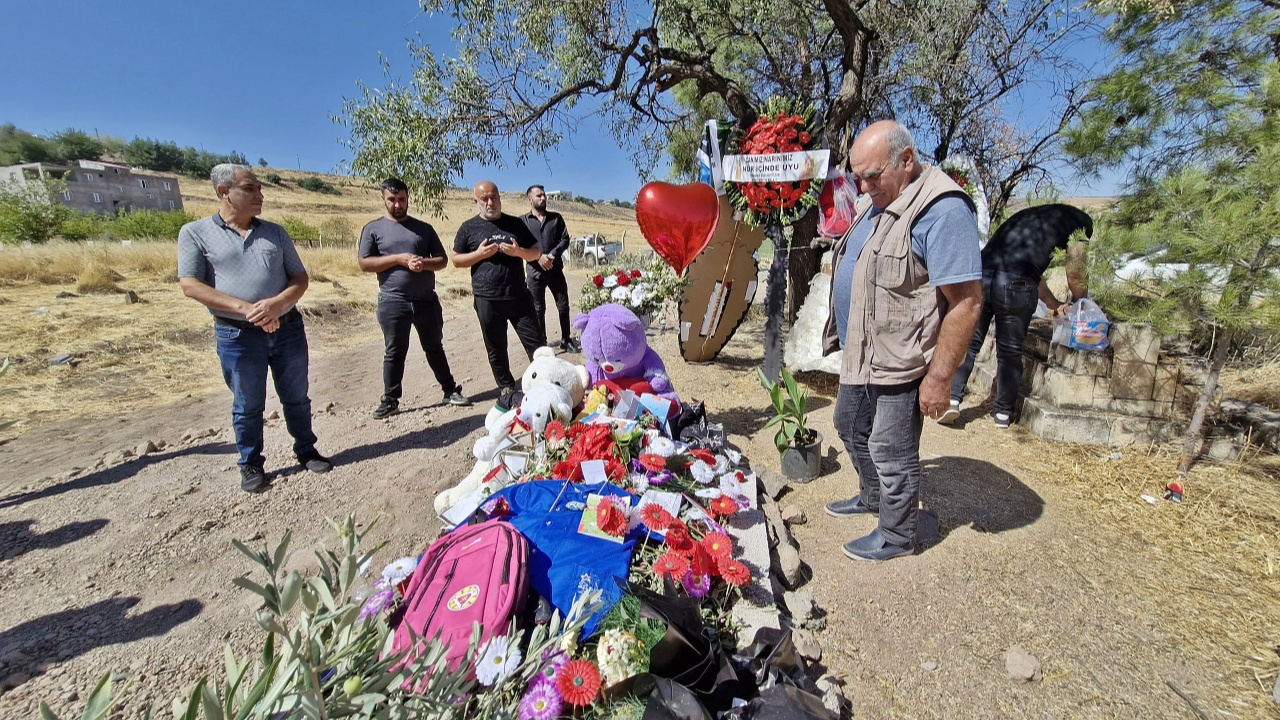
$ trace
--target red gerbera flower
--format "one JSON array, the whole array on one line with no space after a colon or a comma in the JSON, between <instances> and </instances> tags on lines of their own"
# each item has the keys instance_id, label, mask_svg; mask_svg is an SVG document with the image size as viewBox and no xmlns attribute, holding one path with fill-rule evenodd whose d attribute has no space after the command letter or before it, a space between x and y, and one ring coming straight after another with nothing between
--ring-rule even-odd
<instances>
[{"instance_id":1,"label":"red gerbera flower","mask_svg":"<svg viewBox=\"0 0 1280 720\"><path fill-rule=\"evenodd\" d=\"M601 686L601 679L598 669L595 664L589 661L580 659L568 661L556 674L555 679L556 686L564 700L574 706L585 706L590 704L594 701Z\"/></svg>"},{"instance_id":2,"label":"red gerbera flower","mask_svg":"<svg viewBox=\"0 0 1280 720\"><path fill-rule=\"evenodd\" d=\"M689 455L696 459L701 460L709 465L715 466L716 462L714 456L710 451L704 448L697 448L690 450Z\"/></svg>"},{"instance_id":3,"label":"red gerbera flower","mask_svg":"<svg viewBox=\"0 0 1280 720\"><path fill-rule=\"evenodd\" d=\"M668 528L665 537L665 542L670 549L675 552L686 556L693 552L695 544L686 527L682 524L678 526L673 523Z\"/></svg>"},{"instance_id":4,"label":"red gerbera flower","mask_svg":"<svg viewBox=\"0 0 1280 720\"><path fill-rule=\"evenodd\" d=\"M648 502L640 508L641 519L645 526L651 530L661 532L667 529L674 519L670 513L664 508L655 502Z\"/></svg>"},{"instance_id":5,"label":"red gerbera flower","mask_svg":"<svg viewBox=\"0 0 1280 720\"><path fill-rule=\"evenodd\" d=\"M651 453L643 453L638 457L639 462L650 472L660 472L666 468L666 460L663 456Z\"/></svg>"},{"instance_id":6,"label":"red gerbera flower","mask_svg":"<svg viewBox=\"0 0 1280 720\"><path fill-rule=\"evenodd\" d=\"M666 575L678 580L683 577L684 573L689 569L689 563L687 559L673 551L668 551L658 558L653 565L653 569L654 573L660 576Z\"/></svg>"},{"instance_id":7,"label":"red gerbera flower","mask_svg":"<svg viewBox=\"0 0 1280 720\"><path fill-rule=\"evenodd\" d=\"M734 499L726 495L722 495L711 501L709 508L716 517L726 517L735 513L738 509L738 505Z\"/></svg>"},{"instance_id":8,"label":"red gerbera flower","mask_svg":"<svg viewBox=\"0 0 1280 720\"><path fill-rule=\"evenodd\" d=\"M698 576L703 576L711 574L717 567L717 559L710 555L707 551L701 544L695 544L693 551L689 557L689 564L692 574Z\"/></svg>"},{"instance_id":9,"label":"red gerbera flower","mask_svg":"<svg viewBox=\"0 0 1280 720\"><path fill-rule=\"evenodd\" d=\"M625 535L628 525L627 513L616 505L614 501L608 498L603 498L596 507L596 525L604 533L617 537Z\"/></svg>"},{"instance_id":10,"label":"red gerbera flower","mask_svg":"<svg viewBox=\"0 0 1280 720\"><path fill-rule=\"evenodd\" d=\"M720 576L733 585L741 586L749 583L751 576L749 570L742 562L726 558L720 560L716 567Z\"/></svg>"},{"instance_id":11,"label":"red gerbera flower","mask_svg":"<svg viewBox=\"0 0 1280 720\"><path fill-rule=\"evenodd\" d=\"M553 420L548 422L544 430L544 438L549 442L558 442L567 439L567 435L565 427L560 420Z\"/></svg>"},{"instance_id":12,"label":"red gerbera flower","mask_svg":"<svg viewBox=\"0 0 1280 720\"><path fill-rule=\"evenodd\" d=\"M717 532L705 535L701 542L701 546L711 555L715 557L727 558L731 557L733 547L731 539L725 534Z\"/></svg>"},{"instance_id":13,"label":"red gerbera flower","mask_svg":"<svg viewBox=\"0 0 1280 720\"><path fill-rule=\"evenodd\" d=\"M597 275L593 277L591 282L598 288L602 288L604 283L604 279L602 275Z\"/></svg>"}]
</instances>

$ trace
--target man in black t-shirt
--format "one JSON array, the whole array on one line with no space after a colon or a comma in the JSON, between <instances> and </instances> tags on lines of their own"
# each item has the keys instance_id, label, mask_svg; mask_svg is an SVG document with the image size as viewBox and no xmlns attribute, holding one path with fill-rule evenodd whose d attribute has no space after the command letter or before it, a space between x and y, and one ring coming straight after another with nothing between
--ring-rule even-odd
<instances>
[{"instance_id":1,"label":"man in black t-shirt","mask_svg":"<svg viewBox=\"0 0 1280 720\"><path fill-rule=\"evenodd\" d=\"M397 412L402 392L402 382L409 345L410 327L415 328L428 363L442 388L445 402L454 405L467 406L471 404L453 378L443 347L443 313L435 288L435 273L448 267L448 257L437 234L431 225L408 215L409 201L406 184L396 178L390 178L381 183L381 192L387 215L367 224L362 231L358 253L360 270L377 273L380 291L376 316L384 334L385 350L383 365L384 393L372 416L381 419Z\"/></svg>"},{"instance_id":2,"label":"man in black t-shirt","mask_svg":"<svg viewBox=\"0 0 1280 720\"><path fill-rule=\"evenodd\" d=\"M1054 312L1064 311L1071 301L1085 296L1083 244L1069 239L1077 231L1083 231L1086 237L1091 237L1093 226L1092 218L1080 209L1064 204L1048 204L1025 209L1013 215L1000 226L982 251L984 301L982 310L964 361L953 375L950 406L938 419L938 423L951 424L958 418L967 383L991 322L995 322L995 340L997 359L996 392L992 417L997 428L1007 428L1012 421L1023 373L1023 344L1028 327L1037 307L1037 296ZM1066 303L1057 300L1042 277L1058 248L1067 250L1066 272L1069 294Z\"/></svg>"},{"instance_id":3,"label":"man in black t-shirt","mask_svg":"<svg viewBox=\"0 0 1280 720\"><path fill-rule=\"evenodd\" d=\"M567 352L581 352L581 347L571 336L569 295L567 280L564 274L562 256L570 241L565 222L561 214L547 210L547 196L542 185L531 185L525 193L532 211L520 218L538 239L541 256L535 261L527 263L527 284L532 295L539 326L545 330L545 291L550 289L557 307L561 336L558 348Z\"/></svg>"},{"instance_id":4,"label":"man in black t-shirt","mask_svg":"<svg viewBox=\"0 0 1280 720\"><path fill-rule=\"evenodd\" d=\"M534 351L546 344L545 333L534 311L533 299L525 282L523 268L524 262L536 262L542 255L536 238L519 218L501 213L501 195L493 182L483 181L473 186L478 215L465 221L459 228L455 237L453 262L459 268L471 268L473 300L494 378L500 388L499 404L506 408L517 385L510 368L507 346L507 322L513 326L528 356L532 359Z\"/></svg>"}]
</instances>

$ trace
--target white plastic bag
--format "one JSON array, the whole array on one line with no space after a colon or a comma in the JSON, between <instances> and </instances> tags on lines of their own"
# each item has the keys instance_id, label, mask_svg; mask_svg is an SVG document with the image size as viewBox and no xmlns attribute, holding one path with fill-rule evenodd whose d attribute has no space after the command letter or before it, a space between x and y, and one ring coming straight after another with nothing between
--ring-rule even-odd
<instances>
[{"instance_id":1,"label":"white plastic bag","mask_svg":"<svg viewBox=\"0 0 1280 720\"><path fill-rule=\"evenodd\" d=\"M1082 298L1071 305L1065 316L1055 316L1055 326L1051 342L1074 349L1099 352L1105 350L1109 345L1108 337L1110 322L1096 302L1088 298Z\"/></svg>"}]
</instances>

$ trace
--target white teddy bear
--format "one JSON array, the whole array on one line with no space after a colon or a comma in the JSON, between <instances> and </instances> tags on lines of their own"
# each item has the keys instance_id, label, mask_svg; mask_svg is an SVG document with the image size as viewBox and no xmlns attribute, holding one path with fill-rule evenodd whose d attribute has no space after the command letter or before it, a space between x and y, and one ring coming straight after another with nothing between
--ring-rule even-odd
<instances>
[{"instance_id":1,"label":"white teddy bear","mask_svg":"<svg viewBox=\"0 0 1280 720\"><path fill-rule=\"evenodd\" d=\"M444 491L437 496L433 504L440 515L482 485L491 468L497 450L511 433L517 418L540 433L554 416L566 421L571 420L573 411L583 402L589 381L586 368L558 357L551 347L543 347L535 351L533 359L522 375L523 399L520 406L503 412L496 407L490 409L485 418L486 435L478 439L473 446L473 454L477 461L471 473L455 486Z\"/></svg>"}]
</instances>

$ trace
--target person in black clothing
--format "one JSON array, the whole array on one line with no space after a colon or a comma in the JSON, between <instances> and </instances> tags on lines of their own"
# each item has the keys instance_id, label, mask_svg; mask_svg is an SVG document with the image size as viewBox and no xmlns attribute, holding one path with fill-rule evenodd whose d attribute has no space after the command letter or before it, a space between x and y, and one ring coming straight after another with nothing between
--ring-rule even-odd
<instances>
[{"instance_id":1,"label":"person in black clothing","mask_svg":"<svg viewBox=\"0 0 1280 720\"><path fill-rule=\"evenodd\" d=\"M502 213L500 195L495 183L483 181L473 186L478 215L463 222L455 237L453 262L458 268L471 268L473 301L482 332L492 373L500 391L499 404L506 408L516 389L516 381L511 372L507 344L507 322L513 326L528 356L532 359L534 351L546 344L545 332L534 311L533 299L524 279L523 262L536 262L542 255L537 238L519 218Z\"/></svg>"},{"instance_id":2,"label":"person in black clothing","mask_svg":"<svg viewBox=\"0 0 1280 720\"><path fill-rule=\"evenodd\" d=\"M547 198L543 185L531 185L525 193L532 211L521 217L527 227L539 240L540 258L527 264L527 284L532 295L539 326L545 330L545 290L550 289L557 307L561 334L561 340L557 347L566 352L581 352L581 347L571 336L569 296L567 281L563 269L562 253L568 248L570 240L562 214L546 210Z\"/></svg>"},{"instance_id":3,"label":"person in black clothing","mask_svg":"<svg viewBox=\"0 0 1280 720\"><path fill-rule=\"evenodd\" d=\"M444 393L444 403L468 407L470 402L462 393L451 372L443 347L443 310L435 291L435 273L448 267L448 257L437 234L431 225L408 215L409 201L406 185L400 179L390 178L380 184L386 215L367 224L362 230L358 254L361 271L377 273L380 291L376 316L384 334L385 350L383 365L384 394L372 417L382 419L398 411L411 327L415 328L427 361Z\"/></svg>"},{"instance_id":4,"label":"person in black clothing","mask_svg":"<svg viewBox=\"0 0 1280 720\"><path fill-rule=\"evenodd\" d=\"M984 301L982 310L964 361L957 369L952 380L950 405L937 422L950 425L958 418L967 383L991 322L995 320L997 367L993 420L998 428L1007 428L1011 424L1023 373L1022 347L1028 327L1037 307L1037 296L1055 313L1065 311L1072 300L1084 297L1086 293L1083 272L1083 243L1069 240L1078 229L1091 238L1093 226L1091 216L1079 209L1065 204L1050 204L1025 209L1015 214L1000 226L982 252ZM1058 301L1042 278L1057 248L1067 250L1067 277L1069 296L1066 302Z\"/></svg>"}]
</instances>

